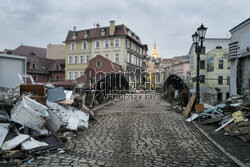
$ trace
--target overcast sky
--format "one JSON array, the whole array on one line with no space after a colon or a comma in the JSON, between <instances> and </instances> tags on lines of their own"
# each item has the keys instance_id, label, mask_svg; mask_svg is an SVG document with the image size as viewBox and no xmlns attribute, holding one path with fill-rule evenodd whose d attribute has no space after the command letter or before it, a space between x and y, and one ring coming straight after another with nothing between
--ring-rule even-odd
<instances>
[{"instance_id":1,"label":"overcast sky","mask_svg":"<svg viewBox=\"0 0 250 167\"><path fill-rule=\"evenodd\" d=\"M165 58L170 57L179 56L187 54L192 42L191 36L199 25L203 23L208 29L206 37L230 37L229 30L243 21L250 17L249 8L250 4L249 0L153 0L72 0L0 0L0 51L6 48L14 49L21 44L43 47L50 43L55 44L62 44L66 37L68 30L72 30L75 25L78 30L88 28L93 28L94 23L98 23L102 26L108 26L110 20L115 20L117 24L124 24L137 34L141 39L142 43L148 44L149 51L148 54L150 54L153 47L153 43L156 42L160 55Z\"/></svg>"}]
</instances>

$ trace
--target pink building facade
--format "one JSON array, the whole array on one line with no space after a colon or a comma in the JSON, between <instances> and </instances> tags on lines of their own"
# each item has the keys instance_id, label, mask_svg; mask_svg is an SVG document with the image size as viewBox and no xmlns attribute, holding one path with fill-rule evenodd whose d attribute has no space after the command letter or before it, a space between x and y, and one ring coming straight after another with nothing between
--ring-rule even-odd
<instances>
[{"instance_id":1,"label":"pink building facade","mask_svg":"<svg viewBox=\"0 0 250 167\"><path fill-rule=\"evenodd\" d=\"M188 80L189 78L189 60L187 59L178 59L173 65L173 74L177 75L184 79L184 80Z\"/></svg>"}]
</instances>

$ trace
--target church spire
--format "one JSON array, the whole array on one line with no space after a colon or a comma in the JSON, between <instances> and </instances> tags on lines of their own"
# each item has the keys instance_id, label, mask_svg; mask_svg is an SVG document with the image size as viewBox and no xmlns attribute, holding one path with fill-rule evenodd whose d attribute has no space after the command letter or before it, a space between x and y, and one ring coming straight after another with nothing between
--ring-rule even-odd
<instances>
[{"instance_id":1,"label":"church spire","mask_svg":"<svg viewBox=\"0 0 250 167\"><path fill-rule=\"evenodd\" d=\"M157 50L156 46L156 42L154 42L154 50Z\"/></svg>"},{"instance_id":2,"label":"church spire","mask_svg":"<svg viewBox=\"0 0 250 167\"><path fill-rule=\"evenodd\" d=\"M159 55L158 51L156 47L156 42L154 42L154 47L152 52L151 57L155 58L155 59L159 57Z\"/></svg>"}]
</instances>

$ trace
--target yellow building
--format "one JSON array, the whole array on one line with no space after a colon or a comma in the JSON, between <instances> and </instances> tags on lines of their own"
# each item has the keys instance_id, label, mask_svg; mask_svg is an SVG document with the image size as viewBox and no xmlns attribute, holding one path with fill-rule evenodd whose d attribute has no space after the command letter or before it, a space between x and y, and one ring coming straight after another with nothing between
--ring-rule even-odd
<instances>
[{"instance_id":1,"label":"yellow building","mask_svg":"<svg viewBox=\"0 0 250 167\"><path fill-rule=\"evenodd\" d=\"M127 27L124 25L115 25L115 21L110 21L110 25L107 27L100 27L98 24L95 28L76 31L76 27L74 27L74 30L68 32L65 42L66 46L66 57L65 78L69 80L74 80L79 77L83 75L89 61L97 55L101 55L110 60L122 66L124 72L128 72L133 71L136 69L142 69L142 63L145 56L143 56L143 51L146 45L143 45L139 37Z\"/></svg>"},{"instance_id":2,"label":"yellow building","mask_svg":"<svg viewBox=\"0 0 250 167\"><path fill-rule=\"evenodd\" d=\"M213 49L209 51L205 54L201 54L200 63L200 88L201 100L204 102L212 104L216 104L229 98L229 94L230 74L230 65L229 63L227 53L228 55L228 49L224 49L220 48L221 49ZM196 67L196 60L194 63L194 67ZM194 89L196 85L196 82L194 82ZM196 68L193 69L196 71Z\"/></svg>"}]
</instances>

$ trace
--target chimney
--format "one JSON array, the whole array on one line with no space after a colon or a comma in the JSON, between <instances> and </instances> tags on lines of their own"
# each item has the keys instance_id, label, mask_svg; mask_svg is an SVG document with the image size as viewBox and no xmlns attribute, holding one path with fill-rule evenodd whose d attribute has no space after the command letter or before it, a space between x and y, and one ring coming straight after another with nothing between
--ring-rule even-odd
<instances>
[{"instance_id":1,"label":"chimney","mask_svg":"<svg viewBox=\"0 0 250 167\"><path fill-rule=\"evenodd\" d=\"M76 30L76 26L74 26L73 29L74 33Z\"/></svg>"},{"instance_id":2,"label":"chimney","mask_svg":"<svg viewBox=\"0 0 250 167\"><path fill-rule=\"evenodd\" d=\"M96 28L100 28L100 24L98 22L96 25Z\"/></svg>"},{"instance_id":3,"label":"chimney","mask_svg":"<svg viewBox=\"0 0 250 167\"><path fill-rule=\"evenodd\" d=\"M115 21L110 21L110 25L109 30L110 34L109 32L110 36L113 36L115 33Z\"/></svg>"}]
</instances>

